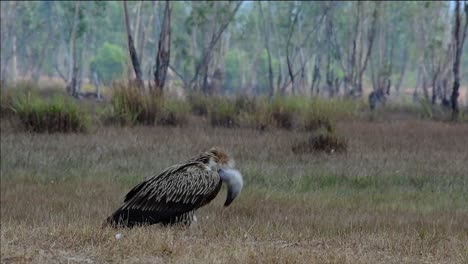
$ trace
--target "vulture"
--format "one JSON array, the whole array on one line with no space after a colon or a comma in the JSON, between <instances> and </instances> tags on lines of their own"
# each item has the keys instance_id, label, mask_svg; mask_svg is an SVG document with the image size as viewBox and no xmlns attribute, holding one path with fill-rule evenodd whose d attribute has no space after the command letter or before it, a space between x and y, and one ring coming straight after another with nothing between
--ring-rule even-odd
<instances>
[{"instance_id":1,"label":"vulture","mask_svg":"<svg viewBox=\"0 0 468 264\"><path fill-rule=\"evenodd\" d=\"M234 160L230 158L228 154L219 148L211 148L185 161L167 168L159 174L147 178L135 186L127 193L121 206L105 220L104 226L130 228L135 226L156 224L169 225L180 224L189 227L196 219L194 212L199 208L209 203L216 197L220 190L223 182L227 184L227 197L224 204L225 207L229 206L242 190L243 184L243 178L239 171L234 168Z\"/></svg>"}]
</instances>

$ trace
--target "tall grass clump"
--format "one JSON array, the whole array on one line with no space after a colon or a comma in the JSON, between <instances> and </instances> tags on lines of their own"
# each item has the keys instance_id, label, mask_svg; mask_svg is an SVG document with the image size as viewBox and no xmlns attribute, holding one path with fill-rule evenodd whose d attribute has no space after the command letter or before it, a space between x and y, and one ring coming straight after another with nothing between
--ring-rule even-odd
<instances>
[{"instance_id":1,"label":"tall grass clump","mask_svg":"<svg viewBox=\"0 0 468 264\"><path fill-rule=\"evenodd\" d=\"M62 133L83 132L87 130L89 119L85 112L80 111L76 103L71 99L66 98L62 96L55 96L47 101L42 99L34 93L30 91L26 93L20 93L13 97L12 110L19 119L25 131L40 133L54 133L58 132Z\"/></svg>"},{"instance_id":2,"label":"tall grass clump","mask_svg":"<svg viewBox=\"0 0 468 264\"><path fill-rule=\"evenodd\" d=\"M300 101L295 101L290 98L275 97L270 104L269 113L271 117L272 125L278 128L288 129L292 129L295 122L297 112L299 112L300 107L301 109Z\"/></svg>"},{"instance_id":3,"label":"tall grass clump","mask_svg":"<svg viewBox=\"0 0 468 264\"><path fill-rule=\"evenodd\" d=\"M289 130L296 129L300 129L312 131L324 126L331 131L335 120L351 117L355 116L358 112L360 104L351 100L339 99L333 99L311 98L292 96L277 96L272 98L262 97L249 97L244 95L240 95L233 98L221 97L210 97L199 94L193 94L189 96L189 102L192 113L202 116L208 116L211 125L215 126L234 127L241 126L254 128L262 130L269 128L277 128Z\"/></svg>"},{"instance_id":4,"label":"tall grass clump","mask_svg":"<svg viewBox=\"0 0 468 264\"><path fill-rule=\"evenodd\" d=\"M251 128L257 129L262 131L271 128L275 126L273 118L271 112L271 106L268 98L264 97L260 97L247 99L246 98L238 97L235 102L239 115L240 123L245 126Z\"/></svg>"},{"instance_id":5,"label":"tall grass clump","mask_svg":"<svg viewBox=\"0 0 468 264\"><path fill-rule=\"evenodd\" d=\"M210 107L211 102L211 98L204 95L200 93L191 93L188 97L188 103L189 103L192 114L199 116L208 116L208 114Z\"/></svg>"},{"instance_id":6,"label":"tall grass clump","mask_svg":"<svg viewBox=\"0 0 468 264\"><path fill-rule=\"evenodd\" d=\"M128 86L120 84L114 84L111 99L110 107L106 109L103 115L105 123L117 123L121 125L169 125L174 126L186 124L190 108L182 102L168 100L161 95L155 92L148 92L141 88L132 85Z\"/></svg>"},{"instance_id":7,"label":"tall grass clump","mask_svg":"<svg viewBox=\"0 0 468 264\"><path fill-rule=\"evenodd\" d=\"M235 106L235 102L227 98L217 98L213 97L208 105L208 115L210 122L211 126L221 126L230 128L239 126L239 119L238 117L239 113Z\"/></svg>"},{"instance_id":8,"label":"tall grass clump","mask_svg":"<svg viewBox=\"0 0 468 264\"><path fill-rule=\"evenodd\" d=\"M331 133L334 129L334 124L337 120L351 118L357 116L360 105L358 101L353 101L349 99L331 98L326 99L314 97L315 98L308 98L308 104L303 108L298 116L298 127L307 131L313 131L318 129L324 127Z\"/></svg>"},{"instance_id":9,"label":"tall grass clump","mask_svg":"<svg viewBox=\"0 0 468 264\"><path fill-rule=\"evenodd\" d=\"M184 102L176 100L172 100L164 99L163 102L162 107L160 111L157 116L157 124L167 126L178 126L185 125L188 120L188 116L190 113L190 107Z\"/></svg>"},{"instance_id":10,"label":"tall grass clump","mask_svg":"<svg viewBox=\"0 0 468 264\"><path fill-rule=\"evenodd\" d=\"M341 137L337 136L335 132L322 128L310 134L307 139L297 142L293 144L292 149L293 153L298 154L306 153L323 152L331 154L334 153L345 153L348 149L348 143L346 139Z\"/></svg>"},{"instance_id":11,"label":"tall grass clump","mask_svg":"<svg viewBox=\"0 0 468 264\"><path fill-rule=\"evenodd\" d=\"M159 110L161 103L161 99L159 95L147 94L143 89L133 85L114 84L112 88L112 96L111 98L110 107L105 115L105 121L111 123L118 123L122 125L132 125L136 124L149 125L154 125L156 121L156 114Z\"/></svg>"},{"instance_id":12,"label":"tall grass clump","mask_svg":"<svg viewBox=\"0 0 468 264\"><path fill-rule=\"evenodd\" d=\"M11 116L14 114L13 109L13 95L12 90L5 87L2 87L0 91L0 114L2 118Z\"/></svg>"},{"instance_id":13,"label":"tall grass clump","mask_svg":"<svg viewBox=\"0 0 468 264\"><path fill-rule=\"evenodd\" d=\"M320 98L292 97L275 97L269 104L269 113L274 126L278 128L291 129L295 128L300 130L313 131L323 127L330 131L334 131L334 124L336 120L349 118L357 115L360 106L357 102L350 100L334 98L328 99Z\"/></svg>"},{"instance_id":14,"label":"tall grass clump","mask_svg":"<svg viewBox=\"0 0 468 264\"><path fill-rule=\"evenodd\" d=\"M17 81L14 85L10 84L3 84L0 88L0 113L2 117L10 117L15 114L13 109L14 105L13 104L15 96L20 96L29 92L34 91L38 91L38 86L34 84L30 81Z\"/></svg>"}]
</instances>

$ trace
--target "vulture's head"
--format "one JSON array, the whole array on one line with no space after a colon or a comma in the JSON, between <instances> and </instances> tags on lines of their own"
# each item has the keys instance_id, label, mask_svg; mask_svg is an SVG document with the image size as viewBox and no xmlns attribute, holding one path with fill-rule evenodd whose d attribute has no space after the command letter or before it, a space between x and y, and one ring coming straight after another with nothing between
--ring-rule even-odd
<instances>
[{"instance_id":1,"label":"vulture's head","mask_svg":"<svg viewBox=\"0 0 468 264\"><path fill-rule=\"evenodd\" d=\"M223 182L226 183L228 187L227 198L223 206L229 206L236 197L238 196L242 189L243 185L243 180L242 176L240 172L234 168L235 164L234 160L224 151L219 148L215 147L202 154L202 156L205 156L204 163L212 170L217 172Z\"/></svg>"}]
</instances>

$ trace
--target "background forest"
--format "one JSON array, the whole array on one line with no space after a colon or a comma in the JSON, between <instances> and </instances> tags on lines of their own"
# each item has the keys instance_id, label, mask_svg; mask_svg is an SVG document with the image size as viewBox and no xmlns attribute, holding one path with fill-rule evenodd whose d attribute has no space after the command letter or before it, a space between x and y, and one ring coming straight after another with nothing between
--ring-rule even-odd
<instances>
[{"instance_id":1,"label":"background forest","mask_svg":"<svg viewBox=\"0 0 468 264\"><path fill-rule=\"evenodd\" d=\"M83 1L1 1L0 100L0 263L420 263L468 263L468 60L467 51L468 1ZM226 149L245 179L243 191L229 207L223 207L226 188L208 205L197 210L197 223L189 228L156 226L121 229L102 228L103 221L120 205L126 193L143 180L214 146Z\"/></svg>"},{"instance_id":2,"label":"background forest","mask_svg":"<svg viewBox=\"0 0 468 264\"><path fill-rule=\"evenodd\" d=\"M1 82L14 82L18 80L62 80L66 84L73 83L78 92L94 81L106 85L116 80L140 78L146 83L154 79L159 44L161 37L170 39L166 48L170 50L166 89L179 95L196 90L209 94L222 94L275 95L280 94L334 96L362 95L374 90L389 90L391 95L418 96L434 103L449 102L453 84L453 67L455 55L454 26L455 1L366 2L246 1L217 2L177 1L166 3L161 1L131 1L127 2L128 31L124 20L123 1L36 1L32 2L14 1L1 1ZM461 90L460 103L465 105L468 76L468 61L465 44L461 58ZM127 32L131 35L140 73L136 76L129 54ZM466 16L462 0L460 11L460 37L466 30ZM165 18L167 4L169 17ZM162 30L167 21L169 26Z\"/></svg>"}]
</instances>

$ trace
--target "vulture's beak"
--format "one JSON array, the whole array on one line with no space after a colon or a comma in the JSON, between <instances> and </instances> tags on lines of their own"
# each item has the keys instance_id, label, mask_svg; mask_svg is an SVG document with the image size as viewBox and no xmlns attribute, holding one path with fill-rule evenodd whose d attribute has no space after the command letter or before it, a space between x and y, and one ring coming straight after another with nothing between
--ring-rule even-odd
<instances>
[{"instance_id":1,"label":"vulture's beak","mask_svg":"<svg viewBox=\"0 0 468 264\"><path fill-rule=\"evenodd\" d=\"M218 169L218 173L222 181L226 183L228 185L228 189L226 201L225 200L224 206L229 206L232 202L238 195L241 191L243 186L243 180L242 176L238 170L226 168Z\"/></svg>"}]
</instances>

